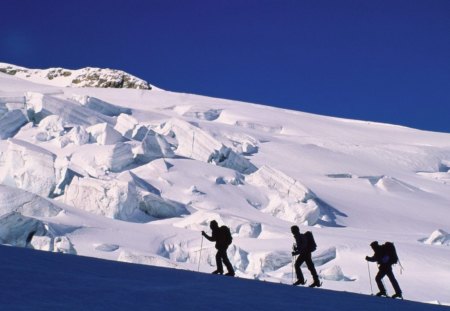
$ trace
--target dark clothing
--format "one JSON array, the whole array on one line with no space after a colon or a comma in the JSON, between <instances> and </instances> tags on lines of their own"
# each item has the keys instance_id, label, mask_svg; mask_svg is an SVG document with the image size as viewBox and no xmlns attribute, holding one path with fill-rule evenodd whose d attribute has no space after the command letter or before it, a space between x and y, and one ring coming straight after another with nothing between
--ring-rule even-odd
<instances>
[{"instance_id":1,"label":"dark clothing","mask_svg":"<svg viewBox=\"0 0 450 311\"><path fill-rule=\"evenodd\" d=\"M303 274L301 270L301 265L306 262L307 267L309 270L313 278L314 283L315 282L319 282L319 280L314 264L312 260L311 253L309 252L304 252L299 255L295 263L295 268L297 279L298 280L303 284L305 282Z\"/></svg>"},{"instance_id":2,"label":"dark clothing","mask_svg":"<svg viewBox=\"0 0 450 311\"><path fill-rule=\"evenodd\" d=\"M215 247L216 249L221 250L225 250L227 249L229 245L225 242L225 238L224 233L221 229L222 228L218 227L212 229L212 233L211 237L206 234L204 234L205 238L212 242L216 242Z\"/></svg>"},{"instance_id":3,"label":"dark clothing","mask_svg":"<svg viewBox=\"0 0 450 311\"><path fill-rule=\"evenodd\" d=\"M382 292L386 292L382 279L387 275L394 289L396 294L401 294L402 292L392 270L392 265L386 264L382 264L380 265L379 266L379 270L375 278L378 287L381 293Z\"/></svg>"},{"instance_id":4,"label":"dark clothing","mask_svg":"<svg viewBox=\"0 0 450 311\"><path fill-rule=\"evenodd\" d=\"M222 249L222 250L219 249L216 254L216 263L217 271L221 273L223 273L223 269L222 260L225 265L227 269L228 273L234 274L234 270L227 256L227 252L226 249Z\"/></svg>"},{"instance_id":5,"label":"dark clothing","mask_svg":"<svg viewBox=\"0 0 450 311\"><path fill-rule=\"evenodd\" d=\"M295 269L298 280L302 283L304 283L304 277L301 270L301 264L306 263L308 269L313 277L313 281L319 283L319 279L312 259L312 255L309 249L308 245L308 241L304 234L297 233L299 234L293 234L296 242L296 246L294 249L293 255L300 254L295 263Z\"/></svg>"},{"instance_id":6,"label":"dark clothing","mask_svg":"<svg viewBox=\"0 0 450 311\"><path fill-rule=\"evenodd\" d=\"M402 292L392 270L392 264L389 263L390 259L388 255L384 253L382 246L374 246L374 255L371 257L366 256L366 260L372 262L377 262L379 270L375 278L378 287L380 292L386 293L386 290L382 281L382 279L387 275L394 289L396 294L401 294Z\"/></svg>"},{"instance_id":7,"label":"dark clothing","mask_svg":"<svg viewBox=\"0 0 450 311\"><path fill-rule=\"evenodd\" d=\"M294 251L295 254L301 254L309 252L310 253L308 250L308 241L304 234L300 234L294 234L294 238L296 242L296 248Z\"/></svg>"},{"instance_id":8,"label":"dark clothing","mask_svg":"<svg viewBox=\"0 0 450 311\"><path fill-rule=\"evenodd\" d=\"M217 272L221 274L223 273L223 269L222 260L225 265L227 269L229 274L234 275L234 270L227 256L227 249L229 245L225 240L224 234L222 229L218 227L212 228L212 233L210 237L205 233L202 235L207 239L212 242L216 242L215 247L218 250L216 254L216 260Z\"/></svg>"}]
</instances>

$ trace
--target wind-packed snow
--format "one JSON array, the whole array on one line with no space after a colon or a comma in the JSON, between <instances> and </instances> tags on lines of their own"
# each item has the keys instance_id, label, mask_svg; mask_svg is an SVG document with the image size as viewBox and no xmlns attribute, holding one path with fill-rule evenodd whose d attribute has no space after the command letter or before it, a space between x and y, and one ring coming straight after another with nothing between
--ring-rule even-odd
<instances>
[{"instance_id":1,"label":"wind-packed snow","mask_svg":"<svg viewBox=\"0 0 450 311\"><path fill-rule=\"evenodd\" d=\"M237 294L249 285L262 292L258 301L238 298L252 306L281 309L281 305L268 303L271 290L290 297L285 307L293 308L294 302L333 301L345 308L354 303L371 303L373 298L313 289L300 289L272 283L291 284L293 280L291 250L294 241L289 228L296 223L302 231L312 231L319 247L312 256L325 290L370 294L369 268L373 279L376 273L376 264L367 265L364 256L373 254L369 245L373 240L394 242L404 270L401 275L399 265L393 267L405 298L422 302L450 304L450 134L429 132L392 125L334 118L246 103L164 91L153 87L145 90L101 88L77 88L63 81L66 70L47 70L44 76L34 71L27 78L20 67L14 75L0 74L0 243L54 252L60 252L117 261L177 269L170 271L123 265L138 274L166 276L174 279L165 284L169 291L192 293L188 285L188 279L198 279L197 289L206 288L211 296L218 295L216 288L230 287L225 300L234 305ZM215 270L215 244L201 238L201 230L210 232L209 223L212 219L230 227L234 240L227 252L240 280L196 274L180 270L190 270L208 273ZM143 294L133 302L139 307L159 285L127 278L123 286ZM102 276L120 278L109 285L97 280L108 290L116 291L114 284L123 282L124 274L111 261ZM45 275L48 284L55 284L58 275ZM70 266L57 272L66 277L72 273ZM213 298L205 298L205 306L214 302ZM79 260L69 256L54 260ZM394 294L386 279L388 294ZM85 300L90 303L95 300L92 294ZM309 273L304 266L306 277L311 281ZM43 296L58 297L56 292ZM53 80L45 76L55 73ZM28 254L20 250L12 254ZM86 281L81 275L78 284ZM27 288L20 295L30 294Z\"/></svg>"}]
</instances>

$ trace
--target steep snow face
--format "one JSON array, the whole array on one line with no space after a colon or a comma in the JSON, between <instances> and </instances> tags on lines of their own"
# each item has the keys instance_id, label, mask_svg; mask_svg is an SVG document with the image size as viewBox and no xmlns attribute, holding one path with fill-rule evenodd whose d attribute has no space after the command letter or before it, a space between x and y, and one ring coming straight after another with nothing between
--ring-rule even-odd
<instances>
[{"instance_id":1,"label":"steep snow face","mask_svg":"<svg viewBox=\"0 0 450 311\"><path fill-rule=\"evenodd\" d=\"M63 87L87 87L110 88L124 88L150 90L153 87L147 82L134 76L120 70L96 68L88 67L76 70L72 70L61 68L37 69L30 69L9 64L4 63L0 63L0 72L1 72L34 82Z\"/></svg>"},{"instance_id":2,"label":"steep snow face","mask_svg":"<svg viewBox=\"0 0 450 311\"><path fill-rule=\"evenodd\" d=\"M71 85L74 72L64 77L64 69L51 80L29 72L30 77L18 78L24 71L18 70L15 76L0 73L0 213L2 243L128 262L207 272L214 271L216 250L213 243L202 239L201 231L210 231L209 224L213 219L230 228L234 240L227 252L239 277L289 284L293 281L291 248L294 241L289 228L296 223L304 231L312 231L319 248L312 255L324 288L359 293L370 293L369 270L375 276L375 264L368 267L363 257L372 253L369 245L373 240L394 242L405 272L401 275L394 269L405 296L412 300L450 302L447 281L450 277L449 221L450 191L450 134L426 132L392 125L332 118L244 103L171 92L105 88L79 88ZM54 86L43 85L45 79Z\"/></svg>"}]
</instances>

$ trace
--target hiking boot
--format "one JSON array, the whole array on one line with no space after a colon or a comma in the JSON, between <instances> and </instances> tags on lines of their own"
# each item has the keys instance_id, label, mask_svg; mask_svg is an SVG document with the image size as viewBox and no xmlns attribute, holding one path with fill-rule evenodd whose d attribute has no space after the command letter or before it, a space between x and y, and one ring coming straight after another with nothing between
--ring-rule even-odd
<instances>
[{"instance_id":1,"label":"hiking boot","mask_svg":"<svg viewBox=\"0 0 450 311\"><path fill-rule=\"evenodd\" d=\"M224 275L234 277L235 275L235 273L233 272L229 272Z\"/></svg>"},{"instance_id":2,"label":"hiking boot","mask_svg":"<svg viewBox=\"0 0 450 311\"><path fill-rule=\"evenodd\" d=\"M218 274L222 275L223 273L223 271L216 270L211 273L213 274Z\"/></svg>"},{"instance_id":3,"label":"hiking boot","mask_svg":"<svg viewBox=\"0 0 450 311\"><path fill-rule=\"evenodd\" d=\"M322 283L321 282L317 280L318 281L315 281L311 284L308 286L311 288L317 287L321 287Z\"/></svg>"},{"instance_id":4,"label":"hiking boot","mask_svg":"<svg viewBox=\"0 0 450 311\"><path fill-rule=\"evenodd\" d=\"M292 284L295 286L300 285L305 285L306 283L306 281L304 280L298 280Z\"/></svg>"},{"instance_id":5,"label":"hiking boot","mask_svg":"<svg viewBox=\"0 0 450 311\"><path fill-rule=\"evenodd\" d=\"M398 299L403 299L402 294L400 293L396 293L392 296L393 299L400 298Z\"/></svg>"},{"instance_id":6,"label":"hiking boot","mask_svg":"<svg viewBox=\"0 0 450 311\"><path fill-rule=\"evenodd\" d=\"M381 291L377 293L376 296L380 297L383 296L387 296L386 292L385 291Z\"/></svg>"}]
</instances>

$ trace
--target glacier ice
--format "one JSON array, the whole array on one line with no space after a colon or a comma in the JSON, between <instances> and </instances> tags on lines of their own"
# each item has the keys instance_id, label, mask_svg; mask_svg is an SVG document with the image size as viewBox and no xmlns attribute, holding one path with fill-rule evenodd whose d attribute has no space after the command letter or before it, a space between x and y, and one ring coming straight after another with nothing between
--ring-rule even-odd
<instances>
[{"instance_id":1,"label":"glacier ice","mask_svg":"<svg viewBox=\"0 0 450 311\"><path fill-rule=\"evenodd\" d=\"M175 152L177 155L209 163L213 163L217 165L233 169L243 173L251 173L256 171L256 167L247 159L237 154L229 148L225 146L214 138L209 134L201 129L187 122L177 119L172 119L164 125L163 132L168 134L171 133L175 136L178 144Z\"/></svg>"},{"instance_id":2,"label":"glacier ice","mask_svg":"<svg viewBox=\"0 0 450 311\"><path fill-rule=\"evenodd\" d=\"M248 259L249 263L247 269L248 272L259 274L264 273L275 271L286 265L290 264L292 260L291 252L281 251L274 251L272 252L253 252L248 255Z\"/></svg>"},{"instance_id":3,"label":"glacier ice","mask_svg":"<svg viewBox=\"0 0 450 311\"><path fill-rule=\"evenodd\" d=\"M109 103L94 97L85 95L74 95L71 99L90 109L110 117L119 116L121 113L131 115L131 109L118 106Z\"/></svg>"},{"instance_id":4,"label":"glacier ice","mask_svg":"<svg viewBox=\"0 0 450 311\"><path fill-rule=\"evenodd\" d=\"M261 208L261 211L272 214L278 218L298 223L304 223L308 225L314 225L319 219L321 213L320 206L315 202L316 195L306 187L296 180L280 171L265 165L252 174L245 177L245 179L249 184L270 189L268 196L269 202L266 206Z\"/></svg>"},{"instance_id":5,"label":"glacier ice","mask_svg":"<svg viewBox=\"0 0 450 311\"><path fill-rule=\"evenodd\" d=\"M46 236L38 236L34 235L29 244L30 247L37 250L48 251L52 252L54 248L54 241L52 237Z\"/></svg>"},{"instance_id":6,"label":"glacier ice","mask_svg":"<svg viewBox=\"0 0 450 311\"><path fill-rule=\"evenodd\" d=\"M64 199L66 203L93 213L116 219L127 220L132 220L138 211L142 212L150 216L157 218L165 218L176 217L188 213L184 205L176 202L165 199L156 194L147 191L139 187L135 184L133 179L125 180L101 180L90 178L84 178L74 177L70 185L67 187Z\"/></svg>"},{"instance_id":7,"label":"glacier ice","mask_svg":"<svg viewBox=\"0 0 450 311\"><path fill-rule=\"evenodd\" d=\"M62 136L57 139L61 148L63 148L70 144L73 144L79 146L89 143L90 136L88 132L86 130L84 126L75 125L66 135Z\"/></svg>"},{"instance_id":8,"label":"glacier ice","mask_svg":"<svg viewBox=\"0 0 450 311\"><path fill-rule=\"evenodd\" d=\"M56 156L52 153L42 148L24 141L13 139L8 139L8 148L2 158L0 165L0 183L14 187L20 188L37 194L46 197L50 196L54 189L56 184L55 170L54 165Z\"/></svg>"},{"instance_id":9,"label":"glacier ice","mask_svg":"<svg viewBox=\"0 0 450 311\"><path fill-rule=\"evenodd\" d=\"M187 214L189 213L183 204L171 201L164 199L157 195L149 192L145 192L141 194L139 201L139 209L149 215L156 218L167 218L176 217Z\"/></svg>"},{"instance_id":10,"label":"glacier ice","mask_svg":"<svg viewBox=\"0 0 450 311\"><path fill-rule=\"evenodd\" d=\"M119 172L134 162L134 156L132 152L132 145L125 143L118 143L114 145L109 145L95 146L87 145L83 146L74 152L71 158L71 163L84 169L90 176L97 177L104 175L108 172Z\"/></svg>"},{"instance_id":11,"label":"glacier ice","mask_svg":"<svg viewBox=\"0 0 450 311\"><path fill-rule=\"evenodd\" d=\"M77 255L77 253L72 242L71 241L67 236L58 236L54 238L53 252L54 250L54 252Z\"/></svg>"},{"instance_id":12,"label":"glacier ice","mask_svg":"<svg viewBox=\"0 0 450 311\"><path fill-rule=\"evenodd\" d=\"M114 127L114 129L120 133L120 134L129 139L132 139L134 131L138 126L138 121L133 117L129 115L121 113L117 118L116 123Z\"/></svg>"},{"instance_id":13,"label":"glacier ice","mask_svg":"<svg viewBox=\"0 0 450 311\"><path fill-rule=\"evenodd\" d=\"M84 178L74 177L70 185L66 188L64 202L86 211L111 218L123 220L129 220L137 208L138 204L137 192L136 188L133 184L126 182L114 180L100 180L92 178Z\"/></svg>"},{"instance_id":14,"label":"glacier ice","mask_svg":"<svg viewBox=\"0 0 450 311\"><path fill-rule=\"evenodd\" d=\"M5 111L3 114L0 109L0 139L6 139L14 136L18 132L20 128L28 122L27 118L21 110Z\"/></svg>"},{"instance_id":15,"label":"glacier ice","mask_svg":"<svg viewBox=\"0 0 450 311\"><path fill-rule=\"evenodd\" d=\"M120 133L107 123L98 124L88 127L86 130L90 135L92 142L96 142L100 145L113 145L119 142L123 142L124 139L121 133Z\"/></svg>"},{"instance_id":16,"label":"glacier ice","mask_svg":"<svg viewBox=\"0 0 450 311\"><path fill-rule=\"evenodd\" d=\"M106 122L113 125L113 119L109 117L96 112L92 110L76 104L71 101L62 99L56 97L35 92L27 92L26 97L26 103L28 118L36 124L49 115L59 115L63 120L64 126L72 126L79 125L88 126L100 123Z\"/></svg>"},{"instance_id":17,"label":"glacier ice","mask_svg":"<svg viewBox=\"0 0 450 311\"><path fill-rule=\"evenodd\" d=\"M18 212L25 216L34 217L49 217L56 216L62 209L50 201L35 194L21 189L15 188L0 184L0 216L12 212Z\"/></svg>"},{"instance_id":18,"label":"glacier ice","mask_svg":"<svg viewBox=\"0 0 450 311\"><path fill-rule=\"evenodd\" d=\"M351 279L345 276L343 272L341 267L337 265L328 268L320 271L319 274L320 277L325 280L338 281L351 281Z\"/></svg>"},{"instance_id":19,"label":"glacier ice","mask_svg":"<svg viewBox=\"0 0 450 311\"><path fill-rule=\"evenodd\" d=\"M422 240L424 244L437 245L450 245L450 234L445 231L441 229L440 229L433 231L431 235L427 238Z\"/></svg>"},{"instance_id":20,"label":"glacier ice","mask_svg":"<svg viewBox=\"0 0 450 311\"><path fill-rule=\"evenodd\" d=\"M45 226L43 222L34 218L24 216L21 214L16 212L13 212L0 216L0 244L7 244L15 246L26 247L31 240L33 235L45 235L46 231Z\"/></svg>"},{"instance_id":21,"label":"glacier ice","mask_svg":"<svg viewBox=\"0 0 450 311\"><path fill-rule=\"evenodd\" d=\"M155 266L171 268L176 268L177 264L171 261L161 257L154 255L148 255L138 254L133 252L127 251L122 251L119 256L117 260L123 262Z\"/></svg>"},{"instance_id":22,"label":"glacier ice","mask_svg":"<svg viewBox=\"0 0 450 311\"><path fill-rule=\"evenodd\" d=\"M40 141L48 141L63 135L65 131L63 123L63 119L59 116L55 115L49 115L40 121L38 125L38 129L39 131L36 135L36 139Z\"/></svg>"},{"instance_id":23,"label":"glacier ice","mask_svg":"<svg viewBox=\"0 0 450 311\"><path fill-rule=\"evenodd\" d=\"M136 160L142 163L147 162L160 158L170 158L174 157L174 153L172 150L170 145L162 135L156 133L152 130L148 130L140 145L133 149L133 152L136 156Z\"/></svg>"},{"instance_id":24,"label":"glacier ice","mask_svg":"<svg viewBox=\"0 0 450 311\"><path fill-rule=\"evenodd\" d=\"M239 237L258 238L262 231L262 228L261 223L248 222L243 224L239 225L237 229Z\"/></svg>"}]
</instances>

